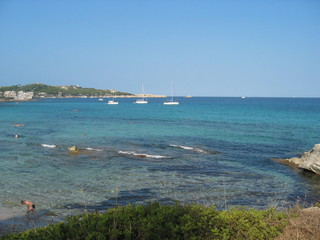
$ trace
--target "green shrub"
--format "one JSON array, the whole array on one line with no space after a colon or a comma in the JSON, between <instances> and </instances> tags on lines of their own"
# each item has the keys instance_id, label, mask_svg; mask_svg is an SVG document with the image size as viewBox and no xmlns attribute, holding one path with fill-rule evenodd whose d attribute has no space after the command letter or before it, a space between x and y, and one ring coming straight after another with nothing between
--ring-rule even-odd
<instances>
[{"instance_id":1,"label":"green shrub","mask_svg":"<svg viewBox=\"0 0 320 240\"><path fill-rule=\"evenodd\" d=\"M159 240L172 239L176 240L181 239L201 240L212 239L272 239L279 235L285 226L287 217L286 215L273 209L262 211L251 209L235 208L229 211L217 211L214 206L208 207L197 205L188 205L184 206L179 204L171 205L163 205L156 202L145 205L130 205L123 207L119 207L110 209L104 213L92 213L69 217L63 222L45 227L34 229L21 233L5 235L2 240L27 239L34 240L38 239L45 240L71 239L96 240L108 239L115 240L125 240L142 239Z\"/></svg>"}]
</instances>

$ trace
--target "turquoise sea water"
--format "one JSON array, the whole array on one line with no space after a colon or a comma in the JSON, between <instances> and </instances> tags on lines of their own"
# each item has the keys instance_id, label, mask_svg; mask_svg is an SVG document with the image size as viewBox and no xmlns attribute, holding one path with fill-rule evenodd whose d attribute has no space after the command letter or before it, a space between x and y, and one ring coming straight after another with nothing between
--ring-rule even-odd
<instances>
[{"instance_id":1,"label":"turquoise sea water","mask_svg":"<svg viewBox=\"0 0 320 240\"><path fill-rule=\"evenodd\" d=\"M47 99L30 102L0 104L0 192L0 203L2 207L10 207L24 199L29 199L36 203L38 209L54 211L65 216L85 209L92 210L101 210L117 205L158 200L166 203L176 200L186 203L215 204L219 209L236 205L260 208L266 208L271 206L282 207L293 203L299 198L308 203L320 200L320 176L280 164L270 159L295 156L311 149L313 145L320 142L320 99L284 98L197 98L179 98L180 106L162 106L163 99L150 99L147 105L131 104L135 99L118 99L120 105L108 105L95 99ZM77 155L68 153L67 148L75 145L84 151ZM12 126L16 123L24 125L19 127ZM19 134L21 138L14 138L14 134Z\"/></svg>"}]
</instances>

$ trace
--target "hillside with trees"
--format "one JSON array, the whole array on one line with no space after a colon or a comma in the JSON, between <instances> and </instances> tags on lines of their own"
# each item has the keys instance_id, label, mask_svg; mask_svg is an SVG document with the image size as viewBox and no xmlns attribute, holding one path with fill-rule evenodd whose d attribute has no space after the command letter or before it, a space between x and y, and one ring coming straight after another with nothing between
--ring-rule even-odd
<instances>
[{"instance_id":1,"label":"hillside with trees","mask_svg":"<svg viewBox=\"0 0 320 240\"><path fill-rule=\"evenodd\" d=\"M33 92L35 97L86 97L92 97L109 96L113 95L130 96L134 94L125 92L121 92L114 90L105 90L90 88L83 88L77 85L63 86L51 86L39 83L33 83L35 84L23 85L25 86L17 85L10 86L4 87L0 87L0 93L4 94L3 93L7 91L13 91L17 92L21 91L26 92Z\"/></svg>"}]
</instances>

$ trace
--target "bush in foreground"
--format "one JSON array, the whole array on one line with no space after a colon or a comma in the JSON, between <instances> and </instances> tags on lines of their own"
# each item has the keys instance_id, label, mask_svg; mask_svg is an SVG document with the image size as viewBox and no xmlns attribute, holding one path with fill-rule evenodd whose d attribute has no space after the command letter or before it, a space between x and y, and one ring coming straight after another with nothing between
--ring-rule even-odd
<instances>
[{"instance_id":1,"label":"bush in foreground","mask_svg":"<svg viewBox=\"0 0 320 240\"><path fill-rule=\"evenodd\" d=\"M251 209L242 209L236 208L229 211L219 211L212 207L207 207L199 205L190 205L184 206L179 204L173 205L162 205L156 202L145 205L139 205L135 206L131 205L110 209L104 213L92 213L69 217L63 222L53 225L15 234L10 234L3 237L2 240L27 239L38 240L76 239L93 240L112 239L116 240L147 239L158 240L172 239L176 240L181 239L191 239L195 240L218 239L273 239L281 233L287 222L287 215L272 209L262 211Z\"/></svg>"}]
</instances>

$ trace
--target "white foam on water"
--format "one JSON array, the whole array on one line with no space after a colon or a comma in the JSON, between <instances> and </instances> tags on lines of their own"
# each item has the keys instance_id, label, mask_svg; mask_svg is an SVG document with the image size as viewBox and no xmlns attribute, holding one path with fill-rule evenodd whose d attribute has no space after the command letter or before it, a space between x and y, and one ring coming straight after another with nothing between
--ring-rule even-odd
<instances>
[{"instance_id":1,"label":"white foam on water","mask_svg":"<svg viewBox=\"0 0 320 240\"><path fill-rule=\"evenodd\" d=\"M123 151L118 151L119 154L131 155L143 158L154 158L158 159L163 158L170 158L170 157L159 155L153 155L142 153L131 152Z\"/></svg>"},{"instance_id":2,"label":"white foam on water","mask_svg":"<svg viewBox=\"0 0 320 240\"><path fill-rule=\"evenodd\" d=\"M198 148L194 148L193 151L194 151L202 153L208 154L209 152L203 149Z\"/></svg>"},{"instance_id":3,"label":"white foam on water","mask_svg":"<svg viewBox=\"0 0 320 240\"><path fill-rule=\"evenodd\" d=\"M178 145L170 144L171 147L179 148L187 150L192 150L195 148L186 146Z\"/></svg>"},{"instance_id":4,"label":"white foam on water","mask_svg":"<svg viewBox=\"0 0 320 240\"><path fill-rule=\"evenodd\" d=\"M180 148L186 150L194 151L196 152L208 154L209 152L203 149L197 148L187 146L179 145L172 144L168 145L171 147Z\"/></svg>"},{"instance_id":5,"label":"white foam on water","mask_svg":"<svg viewBox=\"0 0 320 240\"><path fill-rule=\"evenodd\" d=\"M93 151L104 151L101 149L97 149L88 147L87 149L86 147L86 150Z\"/></svg>"},{"instance_id":6,"label":"white foam on water","mask_svg":"<svg viewBox=\"0 0 320 240\"><path fill-rule=\"evenodd\" d=\"M45 144L41 144L41 146L48 148L56 148L56 145Z\"/></svg>"}]
</instances>

